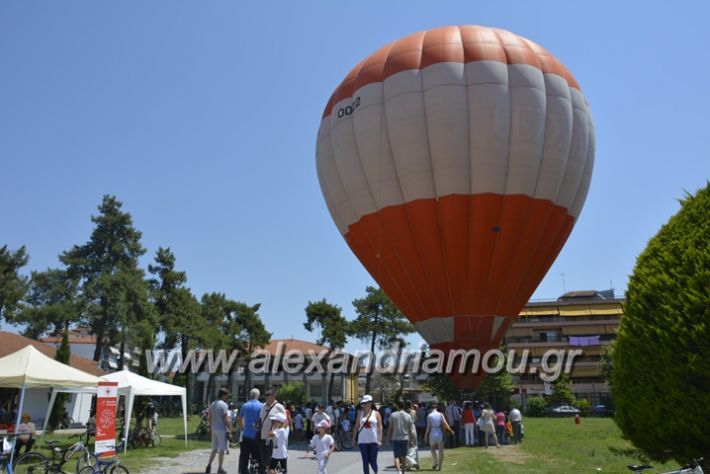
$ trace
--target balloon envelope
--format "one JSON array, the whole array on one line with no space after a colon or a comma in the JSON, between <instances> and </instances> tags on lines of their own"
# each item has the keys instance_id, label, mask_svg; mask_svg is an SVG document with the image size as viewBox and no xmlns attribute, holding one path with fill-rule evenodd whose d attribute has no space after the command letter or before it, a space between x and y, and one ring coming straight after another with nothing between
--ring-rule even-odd
<instances>
[{"instance_id":1,"label":"balloon envelope","mask_svg":"<svg viewBox=\"0 0 710 474\"><path fill-rule=\"evenodd\" d=\"M411 35L385 46L355 66L335 90L325 108L317 138L317 169L321 188L333 220L355 255L433 349L495 349L557 256L577 220L589 188L594 158L594 131L589 107L575 79L559 61L533 42L503 30L472 26L439 28ZM474 389L481 377L455 377L458 386Z\"/></svg>"}]
</instances>

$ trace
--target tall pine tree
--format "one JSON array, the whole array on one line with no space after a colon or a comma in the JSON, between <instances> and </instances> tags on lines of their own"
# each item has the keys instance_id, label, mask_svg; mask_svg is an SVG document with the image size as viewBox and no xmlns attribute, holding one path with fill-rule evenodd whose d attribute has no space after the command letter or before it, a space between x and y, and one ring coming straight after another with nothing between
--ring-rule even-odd
<instances>
[{"instance_id":1,"label":"tall pine tree","mask_svg":"<svg viewBox=\"0 0 710 474\"><path fill-rule=\"evenodd\" d=\"M99 361L109 346L120 344L121 350L120 367L124 366L123 354L134 347L151 349L155 333L154 307L149 302L149 286L137 261L145 252L140 241L142 234L134 227L131 215L122 210L122 203L113 196L105 195L99 208L99 214L91 218L94 228L88 242L64 252L59 258L67 267L68 276L79 280L87 318L97 339L93 359Z\"/></svg>"},{"instance_id":2,"label":"tall pine tree","mask_svg":"<svg viewBox=\"0 0 710 474\"><path fill-rule=\"evenodd\" d=\"M387 349L398 343L404 346L404 336L415 331L414 327L405 317L380 288L366 287L366 297L352 301L358 317L349 324L348 333L360 340L370 344L370 351L373 355L376 349ZM369 393L371 386L372 372L375 365L371 363L366 378L365 392Z\"/></svg>"},{"instance_id":3,"label":"tall pine tree","mask_svg":"<svg viewBox=\"0 0 710 474\"><path fill-rule=\"evenodd\" d=\"M0 249L0 323L3 319L11 323L15 313L19 308L27 290L28 282L27 277L23 276L19 273L19 269L26 265L29 259L24 246L20 247L17 251L8 250L7 245L3 245Z\"/></svg>"}]
</instances>

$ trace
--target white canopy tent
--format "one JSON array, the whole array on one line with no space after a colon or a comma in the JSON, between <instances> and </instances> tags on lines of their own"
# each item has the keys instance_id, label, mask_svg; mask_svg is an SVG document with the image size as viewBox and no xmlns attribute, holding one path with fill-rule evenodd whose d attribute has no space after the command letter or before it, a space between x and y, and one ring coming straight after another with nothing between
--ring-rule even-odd
<instances>
[{"instance_id":1,"label":"white canopy tent","mask_svg":"<svg viewBox=\"0 0 710 474\"><path fill-rule=\"evenodd\" d=\"M186 389L182 387L165 383L147 378L125 369L100 377L102 381L118 382L118 395L126 397L125 418L124 432L129 433L130 422L132 415L133 404L135 396L180 396L182 404L185 444L187 444L187 412ZM58 392L75 393L96 393L97 389L96 383L91 386L72 388L61 388L52 391L50 398L48 409L48 413L50 413ZM127 448L128 443L124 443L124 453Z\"/></svg>"},{"instance_id":2,"label":"white canopy tent","mask_svg":"<svg viewBox=\"0 0 710 474\"><path fill-rule=\"evenodd\" d=\"M97 385L100 379L97 377L50 358L31 345L29 345L0 359L0 387L17 388L21 389L19 408L17 414L16 426L19 426L24 404L26 388L58 388L63 389L93 385Z\"/></svg>"}]
</instances>

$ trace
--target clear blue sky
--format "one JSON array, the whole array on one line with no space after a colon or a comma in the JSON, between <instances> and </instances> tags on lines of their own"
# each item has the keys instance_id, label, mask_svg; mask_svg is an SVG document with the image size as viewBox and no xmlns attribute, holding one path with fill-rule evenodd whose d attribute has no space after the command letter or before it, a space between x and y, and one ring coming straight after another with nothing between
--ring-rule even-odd
<instances>
[{"instance_id":1,"label":"clear blue sky","mask_svg":"<svg viewBox=\"0 0 710 474\"><path fill-rule=\"evenodd\" d=\"M384 44L412 32L444 25L473 24L504 28L541 44L570 68L591 103L596 129L597 153L590 194L570 239L533 297L556 298L565 289L625 289L636 258L651 236L679 209L678 199L704 185L710 176L708 148L710 100L710 7L708 2L439 2L421 1L295 2L177 1L125 2L31 1L0 2L0 245L26 246L32 259L26 271L58 266L58 253L89 240L91 217L104 194L116 195L142 232L147 264L159 246L171 247L195 294L217 290L246 303L262 303L261 315L275 337L311 338L302 326L307 301L324 298L343 307L347 317L354 316L351 301L364 295L365 286L373 284L332 223L320 191L315 170L315 141L322 110L332 91L352 66Z\"/></svg>"}]
</instances>

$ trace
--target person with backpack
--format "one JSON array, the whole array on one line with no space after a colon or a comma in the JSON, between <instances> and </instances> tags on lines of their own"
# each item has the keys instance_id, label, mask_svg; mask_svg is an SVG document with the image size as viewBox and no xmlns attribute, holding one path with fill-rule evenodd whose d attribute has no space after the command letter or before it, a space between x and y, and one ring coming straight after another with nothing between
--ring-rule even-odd
<instances>
[{"instance_id":1,"label":"person with backpack","mask_svg":"<svg viewBox=\"0 0 710 474\"><path fill-rule=\"evenodd\" d=\"M259 446L259 440L260 436L259 427L260 417L263 404L258 399L260 395L260 391L254 387L249 393L250 400L243 405L239 411L238 418L242 432L242 437L240 447L240 451L238 471L239 474L248 474L248 469L250 457L260 461Z\"/></svg>"}]
</instances>

